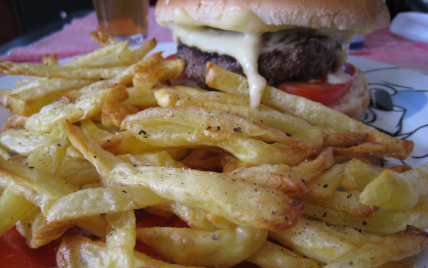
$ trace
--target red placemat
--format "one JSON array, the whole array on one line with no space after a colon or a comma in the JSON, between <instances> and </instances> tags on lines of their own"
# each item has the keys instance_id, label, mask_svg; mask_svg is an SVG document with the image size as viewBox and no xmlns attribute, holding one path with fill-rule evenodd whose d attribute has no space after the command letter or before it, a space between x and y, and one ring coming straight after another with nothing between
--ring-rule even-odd
<instances>
[{"instance_id":1,"label":"red placemat","mask_svg":"<svg viewBox=\"0 0 428 268\"><path fill-rule=\"evenodd\" d=\"M386 63L398 66L415 70L423 73L428 74L428 44L421 42L416 42L402 38L390 32L390 29L380 29L366 36L365 46L362 50L352 51L348 54L361 57L368 59Z\"/></svg>"},{"instance_id":2,"label":"red placemat","mask_svg":"<svg viewBox=\"0 0 428 268\"><path fill-rule=\"evenodd\" d=\"M41 62L43 54L56 54L58 59L61 59L91 52L102 47L92 39L88 34L98 26L98 24L95 13L92 13L84 18L79 18L75 19L62 30L44 38L28 46L14 48L5 55L0 55L0 60L6 61L23 62ZM150 7L149 12L149 30L147 40L156 37L158 42L172 42L172 35L170 30L160 26L156 23L154 16L154 7Z\"/></svg>"}]
</instances>

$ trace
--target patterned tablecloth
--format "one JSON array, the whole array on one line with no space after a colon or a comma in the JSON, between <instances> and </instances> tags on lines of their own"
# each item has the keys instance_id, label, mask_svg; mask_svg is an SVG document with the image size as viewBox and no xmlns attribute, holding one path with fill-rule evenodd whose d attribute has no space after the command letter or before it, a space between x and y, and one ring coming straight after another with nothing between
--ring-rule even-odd
<instances>
[{"instance_id":1,"label":"patterned tablecloth","mask_svg":"<svg viewBox=\"0 0 428 268\"><path fill-rule=\"evenodd\" d=\"M42 54L54 53L60 59L82 54L90 52L101 47L97 43L90 38L89 33L97 27L97 22L95 13L91 13L88 17L76 19L71 23L65 26L63 30L55 33L35 43L28 46L14 48L5 55L0 55L0 60L20 62L41 62ZM350 51L351 55L357 56L419 71L428 75L428 44L420 42L416 42L404 39L393 34L387 29L381 29L370 34L366 37L365 46L363 49L356 51ZM149 32L147 39L156 38L158 42L171 42L172 38L170 30L162 27L157 24L154 18L154 9L152 6L149 11Z\"/></svg>"}]
</instances>

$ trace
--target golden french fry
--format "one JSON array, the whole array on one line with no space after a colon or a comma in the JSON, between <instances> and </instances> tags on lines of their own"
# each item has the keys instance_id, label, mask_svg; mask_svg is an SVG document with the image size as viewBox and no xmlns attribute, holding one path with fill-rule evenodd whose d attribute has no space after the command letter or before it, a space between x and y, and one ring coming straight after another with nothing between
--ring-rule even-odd
<instances>
[{"instance_id":1,"label":"golden french fry","mask_svg":"<svg viewBox=\"0 0 428 268\"><path fill-rule=\"evenodd\" d=\"M29 202L23 197L15 194L7 190L5 190L0 196L0 236L5 232L14 226L17 221L23 216L27 213L27 211L33 207L33 204Z\"/></svg>"},{"instance_id":2,"label":"golden french fry","mask_svg":"<svg viewBox=\"0 0 428 268\"><path fill-rule=\"evenodd\" d=\"M329 169L307 183L309 189L308 196L318 199L322 199L329 198L335 194L340 185L343 176L344 168L342 164L336 164Z\"/></svg>"},{"instance_id":3,"label":"golden french fry","mask_svg":"<svg viewBox=\"0 0 428 268\"><path fill-rule=\"evenodd\" d=\"M159 78L159 80L164 81L164 80L175 79L179 77L183 72L186 65L186 62L182 59L176 59L172 60L165 60L160 62L155 66L162 70L164 74Z\"/></svg>"},{"instance_id":4,"label":"golden french fry","mask_svg":"<svg viewBox=\"0 0 428 268\"><path fill-rule=\"evenodd\" d=\"M277 189L281 191L286 194L305 195L308 191L308 187L296 172L290 167L286 165L282 164L283 165L263 165L252 167L242 167L237 169L232 172L227 173L239 180L254 184L272 188Z\"/></svg>"},{"instance_id":5,"label":"golden french fry","mask_svg":"<svg viewBox=\"0 0 428 268\"><path fill-rule=\"evenodd\" d=\"M377 177L366 186L362 192L359 200L361 204L372 205L392 210L404 210L412 208L417 204L427 199L428 185L428 163L426 163L417 168L403 173L399 173L386 169Z\"/></svg>"},{"instance_id":6,"label":"golden french fry","mask_svg":"<svg viewBox=\"0 0 428 268\"><path fill-rule=\"evenodd\" d=\"M349 227L338 227L308 218L302 217L296 225L289 229L282 232L269 232L269 236L284 245L292 249L294 252L302 254L317 261L325 263L329 263L349 251L362 246L370 242L376 242L382 239L381 237L377 235L361 233Z\"/></svg>"},{"instance_id":7,"label":"golden french fry","mask_svg":"<svg viewBox=\"0 0 428 268\"><path fill-rule=\"evenodd\" d=\"M44 65L53 66L57 66L59 65L58 60L55 54L44 54L42 57L42 62Z\"/></svg>"},{"instance_id":8,"label":"golden french fry","mask_svg":"<svg viewBox=\"0 0 428 268\"><path fill-rule=\"evenodd\" d=\"M40 109L47 105L51 103L57 98L72 90L77 89L92 83L94 80L75 79L55 78L50 81L40 86L41 87L30 88L8 96L8 106L10 106L11 112L15 114L25 116L29 116L40 111Z\"/></svg>"},{"instance_id":9,"label":"golden french fry","mask_svg":"<svg viewBox=\"0 0 428 268\"><path fill-rule=\"evenodd\" d=\"M113 45L118 43L118 39L117 41L113 36L106 32L101 31L101 29L97 27L96 29L89 34L91 38L101 45L105 47L109 45Z\"/></svg>"},{"instance_id":10,"label":"golden french fry","mask_svg":"<svg viewBox=\"0 0 428 268\"><path fill-rule=\"evenodd\" d=\"M17 195L23 196L32 203L40 207L48 200L57 198L71 193L75 191L74 187L68 184L63 180L45 172L41 172L35 169L31 166L27 166L16 162L9 162L0 157L0 187L8 190Z\"/></svg>"},{"instance_id":11,"label":"golden french fry","mask_svg":"<svg viewBox=\"0 0 428 268\"><path fill-rule=\"evenodd\" d=\"M31 248L38 248L49 243L64 234L65 231L75 224L71 222L62 222L57 224L53 224L47 225L43 216L40 211L38 207L33 206L16 224L17 230L26 238L28 246Z\"/></svg>"},{"instance_id":12,"label":"golden french fry","mask_svg":"<svg viewBox=\"0 0 428 268\"><path fill-rule=\"evenodd\" d=\"M138 65L147 66L151 66L155 65L162 60L162 52L158 52L160 53L155 53L134 64L133 64L128 67L121 73L115 77L107 80L97 82L88 86L82 88L78 90L74 90L67 93L65 96L71 100L74 100L93 91L95 91L115 87L121 85L127 86L131 84L134 76L135 71L135 67Z\"/></svg>"},{"instance_id":13,"label":"golden french fry","mask_svg":"<svg viewBox=\"0 0 428 268\"><path fill-rule=\"evenodd\" d=\"M34 151L39 143L42 142L48 138L49 134L45 133L32 132L24 129L9 129L3 132L0 132L0 142L2 146L8 150L15 152L21 155L28 155Z\"/></svg>"},{"instance_id":14,"label":"golden french fry","mask_svg":"<svg viewBox=\"0 0 428 268\"><path fill-rule=\"evenodd\" d=\"M221 173L205 172L187 169L180 169L157 167L136 167L124 162L105 151L86 137L76 126L67 123L69 138L73 145L80 150L88 160L92 162L102 176L116 182L127 185L140 184L149 188L161 197L201 207L237 224L266 228L274 230L283 230L293 225L300 217L304 205L287 197L281 193L272 189L268 189L231 179ZM244 210L246 215L242 218Z\"/></svg>"},{"instance_id":15,"label":"golden french fry","mask_svg":"<svg viewBox=\"0 0 428 268\"><path fill-rule=\"evenodd\" d=\"M137 139L131 132L127 131L123 131L104 137L101 147L105 150L115 155L132 154L139 154L145 152L160 150L164 150L165 148L158 146L153 146Z\"/></svg>"},{"instance_id":16,"label":"golden french fry","mask_svg":"<svg viewBox=\"0 0 428 268\"><path fill-rule=\"evenodd\" d=\"M344 169L343 180L342 178L341 186L347 190L356 190L361 191L374 179L382 173L383 169L376 167L358 159L353 159L345 164Z\"/></svg>"},{"instance_id":17,"label":"golden french fry","mask_svg":"<svg viewBox=\"0 0 428 268\"><path fill-rule=\"evenodd\" d=\"M133 79L133 83L134 87L139 87L149 89L153 88L153 87L159 79L160 78L165 75L165 72L161 69L157 67L153 66L145 66L137 65L135 69L135 74Z\"/></svg>"},{"instance_id":18,"label":"golden french fry","mask_svg":"<svg viewBox=\"0 0 428 268\"><path fill-rule=\"evenodd\" d=\"M72 122L80 121L96 115L101 111L105 101L121 101L128 98L128 94L124 86L118 86L114 88L93 92L74 101L70 102L62 101L53 103L42 108L40 112L29 117L26 122L25 127L27 130L41 132L49 132L57 125L66 120L70 120Z\"/></svg>"},{"instance_id":19,"label":"golden french fry","mask_svg":"<svg viewBox=\"0 0 428 268\"><path fill-rule=\"evenodd\" d=\"M291 148L285 145L276 143L271 144L236 133L223 131L216 132L216 127L209 130L200 130L185 126L171 124L167 125L149 126L142 126L137 122L132 127L127 130L140 140L152 146L163 148L180 147L178 148L199 147L219 147L229 152L242 161L254 165L269 164L273 165L278 164L296 165L314 153L311 151L306 151L299 148Z\"/></svg>"},{"instance_id":20,"label":"golden french fry","mask_svg":"<svg viewBox=\"0 0 428 268\"><path fill-rule=\"evenodd\" d=\"M191 228L195 230L214 231L218 230L219 226L211 220L208 216L209 212L201 208L190 205L184 203L176 202L167 202L153 207L176 215L181 219L187 223ZM234 228L237 226L229 221L227 228Z\"/></svg>"},{"instance_id":21,"label":"golden french fry","mask_svg":"<svg viewBox=\"0 0 428 268\"><path fill-rule=\"evenodd\" d=\"M27 117L24 116L14 115L7 119L1 130L2 131L4 131L10 129L19 128L23 128L25 124Z\"/></svg>"},{"instance_id":22,"label":"golden french fry","mask_svg":"<svg viewBox=\"0 0 428 268\"><path fill-rule=\"evenodd\" d=\"M304 120L291 115L287 113L281 113L261 104L256 108L249 107L249 99L244 97L220 92L205 92L191 96L184 96L180 95L178 101L177 91L183 94L182 90L176 89L160 88L156 94L158 101L161 106L178 105L182 106L201 105L205 107L224 110L239 114L253 121L262 123L269 127L273 127L291 135L295 138L298 136L298 139L309 142L313 140L311 144L318 140L318 136L304 139L303 132L312 133L315 131L321 131L323 135L321 137L325 135L329 136L324 146L353 146L365 142L367 139L368 135L364 133L359 133L343 130L315 127L309 124ZM322 148L320 143L317 148ZM240 104L237 100L241 100ZM322 138L321 142L325 142Z\"/></svg>"},{"instance_id":23,"label":"golden french fry","mask_svg":"<svg viewBox=\"0 0 428 268\"><path fill-rule=\"evenodd\" d=\"M119 102L115 101L107 101L106 103L105 101L103 108L101 112L102 124L107 127L111 127L115 126L120 127L121 124L124 119L129 115L139 112L139 109L134 106L130 104L123 104Z\"/></svg>"},{"instance_id":24,"label":"golden french fry","mask_svg":"<svg viewBox=\"0 0 428 268\"><path fill-rule=\"evenodd\" d=\"M98 174L96 170L90 162L85 159L76 158L72 157L65 157L62 161L61 165L57 171L56 176L61 178L72 185L76 187L81 187L86 184L94 183L99 182L99 178Z\"/></svg>"},{"instance_id":25,"label":"golden french fry","mask_svg":"<svg viewBox=\"0 0 428 268\"><path fill-rule=\"evenodd\" d=\"M133 210L128 210L128 211L109 213L106 218L108 225L106 240L107 254L106 259L106 263L104 267L108 268L123 267L134 268L134 249L136 241L136 222L135 215Z\"/></svg>"},{"instance_id":26,"label":"golden french fry","mask_svg":"<svg viewBox=\"0 0 428 268\"><path fill-rule=\"evenodd\" d=\"M124 42L119 42L115 43L94 51L90 53L80 56L65 64L65 66L69 67L74 68L86 67L96 60L109 55L114 54L118 54L126 50L129 42L127 41L122 41Z\"/></svg>"},{"instance_id":27,"label":"golden french fry","mask_svg":"<svg viewBox=\"0 0 428 268\"><path fill-rule=\"evenodd\" d=\"M106 130L100 128L90 119L85 119L80 122L80 124L82 131L94 141L100 144L102 139L111 134L110 133L110 132Z\"/></svg>"},{"instance_id":28,"label":"golden french fry","mask_svg":"<svg viewBox=\"0 0 428 268\"><path fill-rule=\"evenodd\" d=\"M406 230L406 226L411 225L420 228L426 228L428 221L428 203L426 201L408 210L397 211L389 210L379 210L373 217L364 217L352 214L342 211L334 210L314 204L307 204L304 213L312 217L328 222L337 226L348 226L360 231L384 235L394 234L401 231Z\"/></svg>"},{"instance_id":29,"label":"golden french fry","mask_svg":"<svg viewBox=\"0 0 428 268\"><path fill-rule=\"evenodd\" d=\"M311 124L329 128L336 128L355 132L368 134L368 142L383 144L382 154L403 160L409 156L413 149L413 142L409 140L403 140L395 139L372 128L358 121L352 119L341 113L322 105L322 104L313 102L305 98L290 94L272 87L267 86L262 96L261 102L278 110L281 112L285 112L301 118ZM224 70L209 61L207 68L206 82L208 86L230 93L246 96L248 96L247 79L241 76ZM362 75L360 79L364 79Z\"/></svg>"},{"instance_id":30,"label":"golden french fry","mask_svg":"<svg viewBox=\"0 0 428 268\"><path fill-rule=\"evenodd\" d=\"M54 223L77 219L81 217L85 217L103 214L143 208L149 206L159 204L170 200L158 196L148 189L142 186L136 185L129 185L127 186L104 187L94 188L90 188L78 191L56 199L45 201L43 206L42 211L45 216L46 220L49 224Z\"/></svg>"},{"instance_id":31,"label":"golden french fry","mask_svg":"<svg viewBox=\"0 0 428 268\"><path fill-rule=\"evenodd\" d=\"M117 157L127 162L129 162L135 165L143 166L174 167L180 167L178 168L184 167L181 163L173 159L170 154L166 151L161 151L157 152L152 152L140 154L136 154L132 155L133 154L120 155Z\"/></svg>"},{"instance_id":32,"label":"golden french fry","mask_svg":"<svg viewBox=\"0 0 428 268\"><path fill-rule=\"evenodd\" d=\"M150 88L142 88L131 87L127 88L129 96L129 98L123 102L121 103L128 105L132 105L136 107L141 110L148 108L154 107L158 107L157 101L154 95L154 90Z\"/></svg>"},{"instance_id":33,"label":"golden french fry","mask_svg":"<svg viewBox=\"0 0 428 268\"><path fill-rule=\"evenodd\" d=\"M28 156L27 160L27 164L33 167L39 171L46 172L55 175L60 166L62 161L66 155L67 151L67 148L70 144L67 135L65 124L61 124L54 128L47 138L43 142L39 143L35 150Z\"/></svg>"},{"instance_id":34,"label":"golden french fry","mask_svg":"<svg viewBox=\"0 0 428 268\"><path fill-rule=\"evenodd\" d=\"M395 235L388 236L381 240L374 243L367 244L357 249L352 250L339 257L331 262L325 267L330 268L355 267L377 267L389 261L395 261L418 254L424 247L428 245L428 236L426 232L420 229L409 227L407 230Z\"/></svg>"},{"instance_id":35,"label":"golden french fry","mask_svg":"<svg viewBox=\"0 0 428 268\"><path fill-rule=\"evenodd\" d=\"M99 241L93 241L89 238L81 236L65 236L57 252L57 263L60 268L75 267L79 268L90 267L104 267L107 256L106 243ZM136 267L146 267L169 268L190 268L189 266L185 266L167 263L160 260L153 259L145 254L135 251L134 254L135 259L134 260Z\"/></svg>"},{"instance_id":36,"label":"golden french fry","mask_svg":"<svg viewBox=\"0 0 428 268\"><path fill-rule=\"evenodd\" d=\"M10 156L6 149L1 146L0 147L0 156L7 160L11 157Z\"/></svg>"},{"instance_id":37,"label":"golden french fry","mask_svg":"<svg viewBox=\"0 0 428 268\"><path fill-rule=\"evenodd\" d=\"M0 72L11 75L26 75L43 77L64 78L87 79L99 79L103 80L112 78L121 74L126 69L122 67L115 67L106 69L104 68L73 68L66 66L49 66L26 63L0 62Z\"/></svg>"},{"instance_id":38,"label":"golden french fry","mask_svg":"<svg viewBox=\"0 0 428 268\"><path fill-rule=\"evenodd\" d=\"M173 228L163 227L143 228L137 229L137 239L162 255L180 264L209 267L231 267L243 261L257 251L263 244L266 240L268 231L265 229L260 229L252 227L245 227L239 226L234 229L222 229L215 231L209 231L195 230L187 228Z\"/></svg>"},{"instance_id":39,"label":"golden french fry","mask_svg":"<svg viewBox=\"0 0 428 268\"><path fill-rule=\"evenodd\" d=\"M255 253L247 259L247 261L266 268L278 268L282 267L293 268L320 268L321 266L313 260L301 257L284 247L275 244L268 241L266 241L260 249Z\"/></svg>"},{"instance_id":40,"label":"golden french fry","mask_svg":"<svg viewBox=\"0 0 428 268\"><path fill-rule=\"evenodd\" d=\"M305 202L322 206L333 210L337 210L344 211L356 215L366 217L371 217L375 215L379 211L379 207L363 205L359 203L360 192L356 191L336 191L330 198L326 199L321 199L321 200L303 196L300 196L298 199Z\"/></svg>"}]
</instances>

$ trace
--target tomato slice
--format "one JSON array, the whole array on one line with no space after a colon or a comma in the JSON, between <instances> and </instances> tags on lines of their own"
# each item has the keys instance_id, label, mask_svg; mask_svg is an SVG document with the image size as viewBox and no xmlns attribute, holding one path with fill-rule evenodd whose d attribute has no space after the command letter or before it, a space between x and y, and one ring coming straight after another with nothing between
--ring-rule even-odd
<instances>
[{"instance_id":1,"label":"tomato slice","mask_svg":"<svg viewBox=\"0 0 428 268\"><path fill-rule=\"evenodd\" d=\"M171 54L173 55L169 55L169 56L164 59L166 60L170 60L177 59L177 55L175 54Z\"/></svg>"},{"instance_id":2,"label":"tomato slice","mask_svg":"<svg viewBox=\"0 0 428 268\"><path fill-rule=\"evenodd\" d=\"M304 97L313 101L321 103L328 106L340 100L347 94L351 87L354 79L355 73L355 68L352 64L345 63L343 67L344 68L344 72L350 75L352 78L345 83L337 84L332 84L327 82L327 76L314 82L286 82L278 86L278 88L288 93Z\"/></svg>"}]
</instances>

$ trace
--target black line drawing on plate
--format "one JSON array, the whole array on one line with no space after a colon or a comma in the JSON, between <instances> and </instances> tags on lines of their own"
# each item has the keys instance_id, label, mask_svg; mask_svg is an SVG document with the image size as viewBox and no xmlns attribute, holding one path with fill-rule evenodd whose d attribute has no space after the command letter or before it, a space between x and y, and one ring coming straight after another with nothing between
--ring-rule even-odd
<instances>
[{"instance_id":1,"label":"black line drawing on plate","mask_svg":"<svg viewBox=\"0 0 428 268\"><path fill-rule=\"evenodd\" d=\"M421 111L428 103L428 83L425 89L415 88L411 86L392 82L385 79L376 80L372 82L369 81L368 86L370 90L372 99L363 119L361 121L366 124L372 126L380 131L399 139L409 139L425 141L428 137L428 114L423 121L418 121L416 127L414 123L407 124L407 119ZM412 162L428 161L428 151L426 146L416 146L410 157L402 163L412 165ZM398 67L389 67L385 68L373 69L364 72L367 74L374 73L389 72L401 69Z\"/></svg>"}]
</instances>

